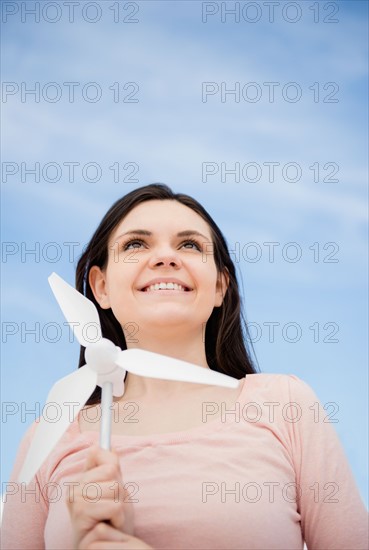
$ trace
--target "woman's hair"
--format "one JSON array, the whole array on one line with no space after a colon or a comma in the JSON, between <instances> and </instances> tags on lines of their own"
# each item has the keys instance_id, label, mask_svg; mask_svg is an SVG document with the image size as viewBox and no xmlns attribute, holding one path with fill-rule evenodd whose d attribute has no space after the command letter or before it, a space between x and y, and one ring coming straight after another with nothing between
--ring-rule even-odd
<instances>
[{"instance_id":1,"label":"woman's hair","mask_svg":"<svg viewBox=\"0 0 369 550\"><path fill-rule=\"evenodd\" d=\"M106 267L108 260L108 246L109 240L114 230L133 208L142 203L152 200L174 200L190 208L203 218L210 228L213 242L214 259L218 274L225 272L229 278L229 283L221 306L214 308L205 328L205 348L207 363L212 370L227 374L237 379L241 379L246 375L258 372L252 362L247 346L248 330L241 309L241 302L235 268L230 256L225 239L215 222L202 206L194 199L186 194L174 193L168 186L161 184L151 184L131 191L113 204L102 220L80 258L76 270L76 288L95 304L99 314L102 331L102 336L110 340L123 350L127 349L126 340L121 326L115 317L111 309L102 309L96 301L89 283L89 273L92 266L98 266L102 269ZM101 389L98 385L86 404L91 405L101 401ZM85 348L81 346L78 368L85 364L84 353Z\"/></svg>"}]
</instances>

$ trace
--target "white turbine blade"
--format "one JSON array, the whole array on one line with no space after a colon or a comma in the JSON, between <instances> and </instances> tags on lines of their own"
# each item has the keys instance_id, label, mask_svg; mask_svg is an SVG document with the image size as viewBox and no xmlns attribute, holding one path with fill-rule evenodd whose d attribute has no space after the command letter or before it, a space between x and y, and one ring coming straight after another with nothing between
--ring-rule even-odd
<instances>
[{"instance_id":1,"label":"white turbine blade","mask_svg":"<svg viewBox=\"0 0 369 550\"><path fill-rule=\"evenodd\" d=\"M130 349L121 352L116 362L120 366L131 373L146 377L189 382L219 386L233 388L237 388L239 384L239 380L225 374L180 360L144 350L136 349Z\"/></svg>"},{"instance_id":2,"label":"white turbine blade","mask_svg":"<svg viewBox=\"0 0 369 550\"><path fill-rule=\"evenodd\" d=\"M92 301L91 301L66 282L54 272L48 278L49 283L54 294L65 317L71 326L76 337L80 344L85 347L101 338L101 329L99 316L96 308ZM87 340L87 333L91 333L91 340Z\"/></svg>"},{"instance_id":3,"label":"white turbine blade","mask_svg":"<svg viewBox=\"0 0 369 550\"><path fill-rule=\"evenodd\" d=\"M51 415L47 418L47 412L41 416L25 460L18 477L18 481L28 484L71 423L76 417L92 393L96 385L97 374L93 370L85 366L80 368L71 374L61 379L53 386L48 395L46 404L52 404L56 411L55 416L53 411L53 417L51 420Z\"/></svg>"}]
</instances>

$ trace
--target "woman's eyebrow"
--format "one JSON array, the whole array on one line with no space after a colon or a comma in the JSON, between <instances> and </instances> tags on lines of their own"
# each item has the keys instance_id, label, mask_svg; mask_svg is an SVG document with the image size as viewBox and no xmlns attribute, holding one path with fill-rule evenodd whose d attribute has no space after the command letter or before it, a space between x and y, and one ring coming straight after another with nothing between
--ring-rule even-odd
<instances>
[{"instance_id":1,"label":"woman's eyebrow","mask_svg":"<svg viewBox=\"0 0 369 550\"><path fill-rule=\"evenodd\" d=\"M124 236L129 234L134 235L138 235L151 236L154 234L153 233L147 230L139 229L135 229L137 230L130 230L116 237L116 241L117 240ZM177 233L177 237L182 237L191 236L195 235L203 237L205 240L209 241L209 237L207 237L201 233L195 230L185 230Z\"/></svg>"}]
</instances>

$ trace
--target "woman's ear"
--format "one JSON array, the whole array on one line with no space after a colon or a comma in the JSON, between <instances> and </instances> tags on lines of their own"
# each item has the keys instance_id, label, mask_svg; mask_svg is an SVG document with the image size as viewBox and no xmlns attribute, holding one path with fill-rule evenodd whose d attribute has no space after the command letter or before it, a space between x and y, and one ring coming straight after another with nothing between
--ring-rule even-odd
<instances>
[{"instance_id":1,"label":"woman's ear","mask_svg":"<svg viewBox=\"0 0 369 550\"><path fill-rule=\"evenodd\" d=\"M229 276L228 270L225 268L223 272L218 274L216 288L216 298L214 306L216 307L220 307L222 305L224 297L227 291L229 284L230 279Z\"/></svg>"},{"instance_id":2,"label":"woman's ear","mask_svg":"<svg viewBox=\"0 0 369 550\"><path fill-rule=\"evenodd\" d=\"M102 309L107 309L111 308L109 299L106 278L105 273L97 266L92 266L89 272L89 278L88 276L90 286L96 300Z\"/></svg>"}]
</instances>

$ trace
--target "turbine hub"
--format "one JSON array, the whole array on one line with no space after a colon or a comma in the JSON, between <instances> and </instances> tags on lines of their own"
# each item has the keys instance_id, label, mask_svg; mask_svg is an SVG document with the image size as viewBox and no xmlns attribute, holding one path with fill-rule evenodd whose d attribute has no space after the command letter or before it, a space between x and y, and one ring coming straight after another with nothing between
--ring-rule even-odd
<instances>
[{"instance_id":1,"label":"turbine hub","mask_svg":"<svg viewBox=\"0 0 369 550\"><path fill-rule=\"evenodd\" d=\"M117 367L116 360L121 349L106 338L103 338L98 341L90 344L86 347L85 356L87 364L100 375L113 372Z\"/></svg>"}]
</instances>

